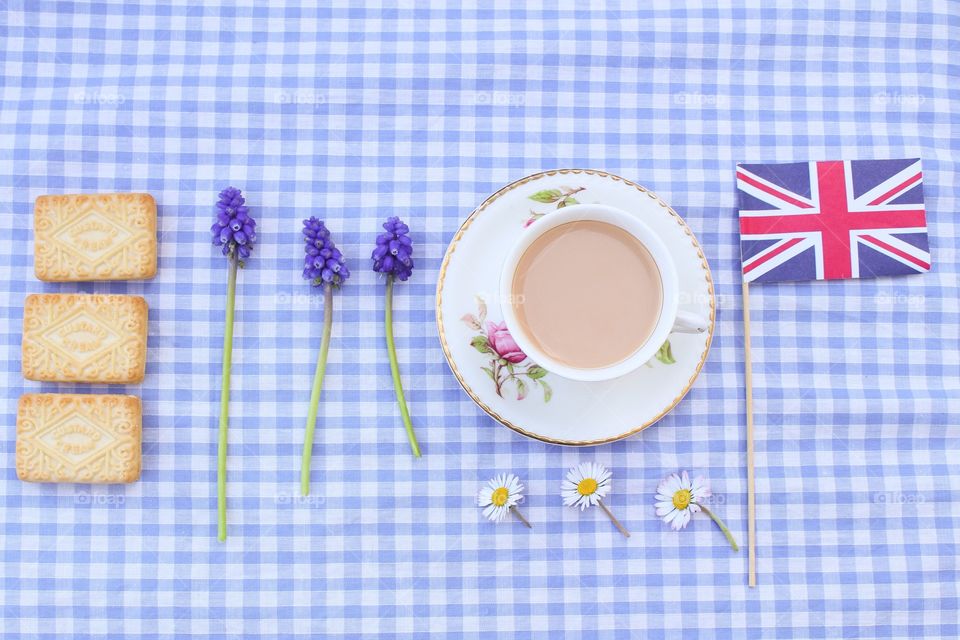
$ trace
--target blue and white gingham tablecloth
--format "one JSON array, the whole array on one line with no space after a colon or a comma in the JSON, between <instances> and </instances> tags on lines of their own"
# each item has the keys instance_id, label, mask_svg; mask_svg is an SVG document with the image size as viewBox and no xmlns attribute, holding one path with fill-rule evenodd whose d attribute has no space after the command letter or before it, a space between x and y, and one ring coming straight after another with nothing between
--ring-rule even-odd
<instances>
[{"instance_id":1,"label":"blue and white gingham tablecloth","mask_svg":"<svg viewBox=\"0 0 960 640\"><path fill-rule=\"evenodd\" d=\"M318 9L254 1L235 6L176 1L147 6L118 0L87 5L10 0L0 16L0 401L5 430L0 438L0 634L12 637L300 637L629 638L890 638L955 637L959 634L960 444L960 311L957 255L960 145L960 11L955 3L820 2L684 10L683 3L624 3L589 11L585 2L543 11L514 1L479 10L404 0ZM673 204L699 236L714 272L719 304L717 332L706 368L687 398L658 425L627 441L591 449L565 449L523 439L487 418L459 388L439 348L434 317L434 286L445 246L471 209L500 186L525 175L556 167L598 168L634 179ZM741 309L734 189L735 162L922 156L934 269L929 275L892 279L752 287L756 397L759 584L746 587L746 553L733 554L711 522L701 516L679 535L655 519L651 495L662 475L682 468L710 476L718 509L745 545L746 497ZM130 391L144 398L144 473L138 484L104 487L22 484L14 471L16 398L24 391L71 391L81 386L25 383L19 370L22 303L27 292L110 291L145 295L151 306L148 378ZM160 274L151 282L46 286L32 272L32 203L40 193L150 191L160 204ZM262 229L255 256L239 278L230 441L230 540L222 545L215 538L215 459L226 268L207 238L216 192L230 183L243 189ZM312 214L325 218L351 261L353 277L337 299L336 321L318 431L313 498L296 498L303 422L321 329L321 301L300 278L299 220ZM408 396L426 456L411 459L394 403L381 325L383 289L366 261L380 221L399 212L413 227L419 268L396 295L396 331ZM614 469L611 507L635 534L625 541L600 513L562 509L557 493L565 468L592 458ZM479 484L498 471L515 471L530 488L525 509L535 528L484 522L472 501Z\"/></svg>"}]
</instances>

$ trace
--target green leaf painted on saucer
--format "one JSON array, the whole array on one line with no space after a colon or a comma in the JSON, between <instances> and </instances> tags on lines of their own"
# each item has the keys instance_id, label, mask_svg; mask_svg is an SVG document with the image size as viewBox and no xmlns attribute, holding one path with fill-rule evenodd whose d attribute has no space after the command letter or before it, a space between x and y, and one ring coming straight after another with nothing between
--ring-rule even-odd
<instances>
[{"instance_id":1,"label":"green leaf painted on saucer","mask_svg":"<svg viewBox=\"0 0 960 640\"><path fill-rule=\"evenodd\" d=\"M557 201L564 195L562 191L558 189L548 189L539 191L530 196L529 199L543 203L552 203Z\"/></svg>"},{"instance_id":2,"label":"green leaf painted on saucer","mask_svg":"<svg viewBox=\"0 0 960 640\"><path fill-rule=\"evenodd\" d=\"M668 339L660 348L655 355L655 358L664 364L675 364L676 360L673 355L671 346Z\"/></svg>"},{"instance_id":3,"label":"green leaf painted on saucer","mask_svg":"<svg viewBox=\"0 0 960 640\"><path fill-rule=\"evenodd\" d=\"M544 402L548 402L551 400L553 391L549 384L543 379L538 379L537 381L543 388L544 398Z\"/></svg>"},{"instance_id":4,"label":"green leaf painted on saucer","mask_svg":"<svg viewBox=\"0 0 960 640\"><path fill-rule=\"evenodd\" d=\"M488 343L487 337L482 335L474 337L471 341L471 345L481 353L491 353L493 352Z\"/></svg>"},{"instance_id":5,"label":"green leaf painted on saucer","mask_svg":"<svg viewBox=\"0 0 960 640\"><path fill-rule=\"evenodd\" d=\"M548 372L542 367L538 365L532 365L527 369L526 373L530 378L535 380L543 378Z\"/></svg>"},{"instance_id":6,"label":"green leaf painted on saucer","mask_svg":"<svg viewBox=\"0 0 960 640\"><path fill-rule=\"evenodd\" d=\"M526 397L527 393L527 387L521 378L517 377L515 380L517 388L517 400L522 400Z\"/></svg>"}]
</instances>

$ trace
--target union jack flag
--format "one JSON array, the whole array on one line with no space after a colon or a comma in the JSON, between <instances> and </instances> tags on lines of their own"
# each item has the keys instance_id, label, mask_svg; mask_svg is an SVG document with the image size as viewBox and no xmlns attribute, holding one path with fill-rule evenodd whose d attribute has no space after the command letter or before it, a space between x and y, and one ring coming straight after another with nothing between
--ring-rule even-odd
<instances>
[{"instance_id":1,"label":"union jack flag","mask_svg":"<svg viewBox=\"0 0 960 640\"><path fill-rule=\"evenodd\" d=\"M920 159L836 161L779 164L740 164L737 169L743 278L745 282L758 281L859 278L927 272L931 265L923 197Z\"/></svg>"}]
</instances>

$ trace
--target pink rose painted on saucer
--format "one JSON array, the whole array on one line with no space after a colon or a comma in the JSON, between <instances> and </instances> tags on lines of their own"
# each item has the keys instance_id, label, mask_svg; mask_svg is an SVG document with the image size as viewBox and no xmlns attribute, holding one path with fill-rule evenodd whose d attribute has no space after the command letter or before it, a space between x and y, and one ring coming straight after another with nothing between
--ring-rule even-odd
<instances>
[{"instance_id":1,"label":"pink rose painted on saucer","mask_svg":"<svg viewBox=\"0 0 960 640\"><path fill-rule=\"evenodd\" d=\"M489 358L487 365L480 367L494 383L496 393L503 398L505 388L512 387L515 391L517 401L526 398L531 387L540 386L543 392L544 402L549 402L552 396L552 388L544 378L549 374L546 370L531 361L515 342L504 322L497 323L487 320L487 304L481 296L477 296L477 314L467 313L461 319L467 326L478 333L469 342L475 349Z\"/></svg>"},{"instance_id":2,"label":"pink rose painted on saucer","mask_svg":"<svg viewBox=\"0 0 960 640\"><path fill-rule=\"evenodd\" d=\"M524 361L526 356L516 343L507 328L505 322L495 323L487 320L487 336L488 344L495 354L510 363L518 364Z\"/></svg>"}]
</instances>

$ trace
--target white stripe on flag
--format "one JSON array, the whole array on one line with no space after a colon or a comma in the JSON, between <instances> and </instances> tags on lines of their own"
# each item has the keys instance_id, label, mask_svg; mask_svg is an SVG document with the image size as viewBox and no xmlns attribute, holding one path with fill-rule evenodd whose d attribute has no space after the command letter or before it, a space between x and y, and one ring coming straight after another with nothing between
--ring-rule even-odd
<instances>
[{"instance_id":1,"label":"white stripe on flag","mask_svg":"<svg viewBox=\"0 0 960 640\"><path fill-rule=\"evenodd\" d=\"M801 195L785 189L750 172L741 166L737 166L737 171L750 179L779 194L808 205L809 208L800 207L784 200L776 195L767 192L740 179L737 180L738 188L748 194L774 207L777 213L783 215L816 213L813 201ZM751 210L740 210L740 215L770 215L770 210L755 211Z\"/></svg>"},{"instance_id":2,"label":"white stripe on flag","mask_svg":"<svg viewBox=\"0 0 960 640\"><path fill-rule=\"evenodd\" d=\"M852 182L852 174L849 161L845 161L847 178L848 202L859 209L865 208L874 200L909 180L918 173L922 172L920 159L875 187L863 194L858 198L853 198ZM884 205L922 183L922 178L920 182L915 182L903 189L898 190L884 199L880 205L872 205L871 208ZM918 205L912 205L898 206L893 208L912 208L923 209L923 204Z\"/></svg>"},{"instance_id":3,"label":"white stripe on flag","mask_svg":"<svg viewBox=\"0 0 960 640\"><path fill-rule=\"evenodd\" d=\"M750 258L744 262L741 270L751 264L763 259L763 257L779 250L783 245L796 238L802 238L800 242L742 275L745 282L751 282L798 255L802 252L814 247L817 265L817 279L822 279L822 263L819 239L819 234L802 233L804 234L774 235L750 235L741 237L743 241L753 241L777 238L779 241Z\"/></svg>"},{"instance_id":4,"label":"white stripe on flag","mask_svg":"<svg viewBox=\"0 0 960 640\"><path fill-rule=\"evenodd\" d=\"M868 237L873 237L881 242L922 262L927 265L931 264L931 256L929 252L901 240L892 235L889 230L870 230L861 232L854 237L857 254L854 264L855 270L854 277L859 277L859 247L860 243L897 261L921 273L930 270L918 264L869 240ZM904 233L899 229L894 229L895 233Z\"/></svg>"}]
</instances>

